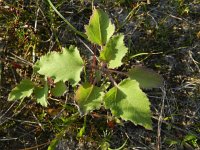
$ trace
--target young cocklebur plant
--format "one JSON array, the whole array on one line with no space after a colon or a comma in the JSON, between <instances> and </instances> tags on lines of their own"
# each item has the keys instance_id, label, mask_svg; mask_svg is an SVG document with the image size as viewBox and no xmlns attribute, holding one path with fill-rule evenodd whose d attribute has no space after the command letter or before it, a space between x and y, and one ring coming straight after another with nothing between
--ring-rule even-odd
<instances>
[{"instance_id":1,"label":"young cocklebur plant","mask_svg":"<svg viewBox=\"0 0 200 150\"><path fill-rule=\"evenodd\" d=\"M34 71L44 76L43 87L40 86L28 79L22 80L20 84L15 87L9 94L9 100L23 99L30 96L33 94L41 105L46 107L48 104L47 98L49 92L50 86L47 81L48 77L54 80L55 87L50 90L53 96L61 96L66 91L65 82L67 81L74 87L78 85L78 88L75 92L74 99L81 115L86 115L92 111L98 109L102 106L111 111L114 116L122 119L131 121L136 125L140 125L148 129L152 129L151 113L150 108L150 103L148 98L141 88L149 89L158 87L162 85L162 77L156 73L144 67L138 66L131 69L127 72L122 72L114 69L119 67L123 64L122 60L128 50L124 43L124 34L114 34L115 30L115 26L114 26L106 13L100 9L94 9L88 25L85 26L86 34L87 38L95 47L96 52L93 53L94 59L83 60L79 53L78 47L72 46L68 48L63 48L61 52L51 52L41 57L34 66ZM87 73L92 74L94 79L92 81L86 77L81 82L81 71L87 70L84 75L87 76ZM126 78L118 83L115 80L116 75L120 74ZM105 86L109 82L113 83L112 86Z\"/></svg>"}]
</instances>

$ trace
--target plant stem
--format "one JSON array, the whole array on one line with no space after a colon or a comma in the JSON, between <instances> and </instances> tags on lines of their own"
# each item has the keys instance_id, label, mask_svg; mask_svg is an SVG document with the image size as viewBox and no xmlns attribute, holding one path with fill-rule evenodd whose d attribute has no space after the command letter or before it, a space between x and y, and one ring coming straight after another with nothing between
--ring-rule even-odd
<instances>
[{"instance_id":1,"label":"plant stem","mask_svg":"<svg viewBox=\"0 0 200 150\"><path fill-rule=\"evenodd\" d=\"M60 13L56 8L51 1L52 0L47 0L49 4L58 15L58 16L62 18L65 23L77 34L84 38L85 39L87 39L87 36L83 33L79 31L66 19L65 19L63 15L61 14Z\"/></svg>"},{"instance_id":2,"label":"plant stem","mask_svg":"<svg viewBox=\"0 0 200 150\"><path fill-rule=\"evenodd\" d=\"M128 76L128 74L120 71L109 69L105 69L107 68L103 69L108 72L111 72L123 75Z\"/></svg>"},{"instance_id":3,"label":"plant stem","mask_svg":"<svg viewBox=\"0 0 200 150\"><path fill-rule=\"evenodd\" d=\"M114 86L118 87L118 85L115 81L111 75L109 75L109 78L114 85Z\"/></svg>"}]
</instances>

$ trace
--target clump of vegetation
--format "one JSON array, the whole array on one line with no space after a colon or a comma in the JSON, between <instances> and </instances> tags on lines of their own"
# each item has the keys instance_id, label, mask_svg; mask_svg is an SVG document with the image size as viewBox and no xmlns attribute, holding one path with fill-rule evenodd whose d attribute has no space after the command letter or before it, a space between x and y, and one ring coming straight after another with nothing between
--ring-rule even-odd
<instances>
[{"instance_id":1,"label":"clump of vegetation","mask_svg":"<svg viewBox=\"0 0 200 150\"><path fill-rule=\"evenodd\" d=\"M92 62L86 61L84 62L80 56L78 50L75 46L71 46L68 48L63 48L62 53L56 52L52 52L40 58L34 65L34 71L44 76L44 79L38 82L41 83L44 82L42 86L36 85L30 80L25 79L21 81L21 83L12 90L8 97L9 101L20 99L22 100L34 93L38 103L47 108L49 88L51 88L51 84L55 84L51 90L52 95L58 97L63 95L66 91L65 81L68 81L73 87L77 85L81 79L80 76L83 69L85 70L84 80L75 93L75 98L81 115L85 115L94 110L100 108L102 104L107 108L111 110L112 114L123 119L132 121L133 123L141 125L148 129L152 129L151 117L149 103L147 96L141 91L140 87L148 89L157 87L162 85L162 78L157 74L142 67L137 66L129 70L127 73L112 69L122 66L122 58L124 57L128 50L125 46L123 40L125 35L121 34L113 35L115 27L109 19L107 14L101 10L95 9L94 8L92 17L90 19L89 25L85 26L87 38L90 42L98 45L100 47L94 50L88 49L93 56ZM118 85L111 74L113 73L120 74L128 77L129 78L122 80ZM105 86L110 82L110 80L115 87L111 88ZM48 78L50 78L53 83L48 84ZM90 77L88 78L89 75L86 73L90 73ZM96 54L99 53L99 58ZM106 94L105 91L109 91ZM88 66L87 64L92 64Z\"/></svg>"}]
</instances>

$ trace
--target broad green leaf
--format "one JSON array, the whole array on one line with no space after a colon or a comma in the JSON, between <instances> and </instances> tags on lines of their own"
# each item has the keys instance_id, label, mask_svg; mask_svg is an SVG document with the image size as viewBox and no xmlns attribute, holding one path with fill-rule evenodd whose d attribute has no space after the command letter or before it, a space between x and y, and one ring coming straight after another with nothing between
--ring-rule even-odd
<instances>
[{"instance_id":1,"label":"broad green leaf","mask_svg":"<svg viewBox=\"0 0 200 150\"><path fill-rule=\"evenodd\" d=\"M94 9L88 25L85 26L86 34L87 35L89 40L93 43L97 44L101 46L105 45L110 38L113 34L115 30L115 27L111 22L108 15L102 10L100 9Z\"/></svg>"},{"instance_id":2,"label":"broad green leaf","mask_svg":"<svg viewBox=\"0 0 200 150\"><path fill-rule=\"evenodd\" d=\"M24 97L29 97L32 93L34 89L34 84L32 83L33 82L27 79L22 80L14 89L11 89L13 90L9 93L8 100L11 101L21 99L26 98Z\"/></svg>"},{"instance_id":3,"label":"broad green leaf","mask_svg":"<svg viewBox=\"0 0 200 150\"><path fill-rule=\"evenodd\" d=\"M138 66L136 67L132 68L134 69L129 70L128 75L131 79L136 80L139 82L141 88L145 88L148 89L161 87L163 83L163 79L160 75L155 72L144 67Z\"/></svg>"},{"instance_id":4,"label":"broad green leaf","mask_svg":"<svg viewBox=\"0 0 200 150\"><path fill-rule=\"evenodd\" d=\"M100 54L100 59L108 63L108 67L110 68L114 68L118 67L122 65L122 62L121 61L123 57L124 57L128 50L128 49L124 44L124 35L120 34L118 35L117 35L111 38L103 49Z\"/></svg>"},{"instance_id":5,"label":"broad green leaf","mask_svg":"<svg viewBox=\"0 0 200 150\"><path fill-rule=\"evenodd\" d=\"M35 96L37 100L37 103L41 104L42 106L47 107L48 103L47 99L48 95L48 86L46 81L44 87L36 87L34 91Z\"/></svg>"},{"instance_id":6,"label":"broad green leaf","mask_svg":"<svg viewBox=\"0 0 200 150\"><path fill-rule=\"evenodd\" d=\"M125 79L117 86L119 87L114 87L107 92L104 97L106 108L111 110L112 114L116 116L116 117L120 117L125 120L128 120L134 123L134 124L143 126L147 129L152 129L152 125L150 107L150 103L145 93L140 89L139 84L136 80Z\"/></svg>"},{"instance_id":7,"label":"broad green leaf","mask_svg":"<svg viewBox=\"0 0 200 150\"><path fill-rule=\"evenodd\" d=\"M58 97L63 95L63 94L66 90L66 86L64 82L60 81L61 82L57 82L54 88L51 89L51 93L55 96Z\"/></svg>"},{"instance_id":8,"label":"broad green leaf","mask_svg":"<svg viewBox=\"0 0 200 150\"><path fill-rule=\"evenodd\" d=\"M70 46L69 49L65 48L63 48L63 52L61 53L56 52L52 52L42 57L41 58L35 65L35 67L39 74L44 75L47 77L51 77L53 78L55 83L61 81L65 82L66 81L71 81L69 82L73 85L76 85L80 80L80 74L82 70L83 66L83 62L82 58L81 58L77 48L73 46Z\"/></svg>"},{"instance_id":9,"label":"broad green leaf","mask_svg":"<svg viewBox=\"0 0 200 150\"><path fill-rule=\"evenodd\" d=\"M99 109L101 105L103 97L103 93L101 88L99 87L97 87L88 83L85 83L81 85L76 92L75 99L80 109L80 111L83 115L88 113L89 112L94 110L95 109Z\"/></svg>"}]
</instances>

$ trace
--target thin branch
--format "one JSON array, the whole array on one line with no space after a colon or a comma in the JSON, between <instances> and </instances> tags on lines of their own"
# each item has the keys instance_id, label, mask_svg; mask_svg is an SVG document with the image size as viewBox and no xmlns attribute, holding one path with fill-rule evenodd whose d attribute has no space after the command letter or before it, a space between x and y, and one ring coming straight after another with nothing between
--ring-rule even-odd
<instances>
[{"instance_id":1,"label":"thin branch","mask_svg":"<svg viewBox=\"0 0 200 150\"><path fill-rule=\"evenodd\" d=\"M100 60L98 58L90 48L84 41L79 38L78 38L81 43L90 51L88 52L92 52L90 53L95 57L98 62L100 62Z\"/></svg>"},{"instance_id":2,"label":"thin branch","mask_svg":"<svg viewBox=\"0 0 200 150\"><path fill-rule=\"evenodd\" d=\"M162 103L159 118L158 116L158 120L157 135L157 145L156 143L157 147L157 150L158 150L162 149L161 138L161 129L163 118L164 107L166 96L166 91L163 85L162 91L163 95L162 96Z\"/></svg>"},{"instance_id":3,"label":"thin branch","mask_svg":"<svg viewBox=\"0 0 200 150\"><path fill-rule=\"evenodd\" d=\"M109 78L114 85L115 86L118 88L119 86L118 85L111 75L109 75Z\"/></svg>"},{"instance_id":4,"label":"thin branch","mask_svg":"<svg viewBox=\"0 0 200 150\"><path fill-rule=\"evenodd\" d=\"M13 58L12 56L11 58L10 56L11 59L15 60L15 58L14 57L16 57L16 58L22 62L22 63L27 64L31 66L33 66L33 63L30 62L22 58L11 52L10 54L14 56Z\"/></svg>"}]
</instances>

